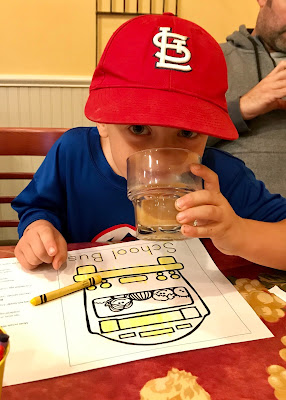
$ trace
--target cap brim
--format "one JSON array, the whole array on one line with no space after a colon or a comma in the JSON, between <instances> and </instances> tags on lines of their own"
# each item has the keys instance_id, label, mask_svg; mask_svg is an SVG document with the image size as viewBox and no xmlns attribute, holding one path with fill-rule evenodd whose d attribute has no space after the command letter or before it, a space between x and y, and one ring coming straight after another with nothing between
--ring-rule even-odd
<instances>
[{"instance_id":1,"label":"cap brim","mask_svg":"<svg viewBox=\"0 0 286 400\"><path fill-rule=\"evenodd\" d=\"M234 140L238 138L238 133L227 112L218 106L210 102L194 96L174 92L149 88L122 88L119 87L115 88L104 88L91 91L85 109L85 114L88 119L97 122L115 124L134 124L172 127L196 132L228 140Z\"/></svg>"}]
</instances>

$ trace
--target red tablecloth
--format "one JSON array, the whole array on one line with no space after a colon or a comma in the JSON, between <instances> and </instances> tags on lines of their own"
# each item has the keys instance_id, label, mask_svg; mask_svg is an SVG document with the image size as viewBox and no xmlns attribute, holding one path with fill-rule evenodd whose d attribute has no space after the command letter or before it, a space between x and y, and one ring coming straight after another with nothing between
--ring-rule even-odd
<instances>
[{"instance_id":1,"label":"red tablecloth","mask_svg":"<svg viewBox=\"0 0 286 400\"><path fill-rule=\"evenodd\" d=\"M286 369L286 362L279 356L279 351L286 346L281 343L281 338L286 335L286 316L273 323L265 322L274 335L273 338L190 351L155 357L56 378L18 385L3 388L2 400L49 400L57 399L66 400L81 400L85 399L108 400L140 400L140 391L146 382L154 378L166 376L167 372L173 368L189 372L198 377L198 382L210 395L212 400L286 400L286 377L282 391L277 392L275 397L274 390L268 382L267 368L271 365L279 365ZM256 279L260 273L275 274L275 270L256 265L240 258L221 254L212 244L210 240L202 240L203 243L218 267L227 277ZM13 248L0 248L0 257L12 257ZM95 246L94 244L83 244L69 245L69 250Z\"/></svg>"}]
</instances>

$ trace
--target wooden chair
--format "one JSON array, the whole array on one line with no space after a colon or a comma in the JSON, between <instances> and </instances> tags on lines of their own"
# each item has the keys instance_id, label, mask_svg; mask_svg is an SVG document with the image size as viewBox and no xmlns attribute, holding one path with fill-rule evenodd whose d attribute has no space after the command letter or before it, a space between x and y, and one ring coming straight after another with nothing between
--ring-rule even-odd
<instances>
[{"instance_id":1,"label":"wooden chair","mask_svg":"<svg viewBox=\"0 0 286 400\"><path fill-rule=\"evenodd\" d=\"M0 156L45 156L54 143L67 129L55 128L0 128ZM0 180L27 179L32 179L33 173L28 173L18 171L20 172L0 172ZM17 227L19 220L6 220L0 219L0 227ZM0 196L0 204L11 203L14 197L8 194L4 196Z\"/></svg>"}]
</instances>

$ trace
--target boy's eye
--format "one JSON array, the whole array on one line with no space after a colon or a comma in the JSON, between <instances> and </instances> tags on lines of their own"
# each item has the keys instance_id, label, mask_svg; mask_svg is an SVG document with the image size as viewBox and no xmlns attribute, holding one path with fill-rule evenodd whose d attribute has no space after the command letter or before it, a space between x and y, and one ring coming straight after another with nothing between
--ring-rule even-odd
<instances>
[{"instance_id":1,"label":"boy's eye","mask_svg":"<svg viewBox=\"0 0 286 400\"><path fill-rule=\"evenodd\" d=\"M137 135L143 135L148 133L149 132L146 126L142 125L133 125L129 127L129 130L133 133Z\"/></svg>"},{"instance_id":2,"label":"boy's eye","mask_svg":"<svg viewBox=\"0 0 286 400\"><path fill-rule=\"evenodd\" d=\"M181 136L185 138L193 138L197 136L197 133L195 132L190 131L186 130L182 130L180 133L180 137Z\"/></svg>"}]
</instances>

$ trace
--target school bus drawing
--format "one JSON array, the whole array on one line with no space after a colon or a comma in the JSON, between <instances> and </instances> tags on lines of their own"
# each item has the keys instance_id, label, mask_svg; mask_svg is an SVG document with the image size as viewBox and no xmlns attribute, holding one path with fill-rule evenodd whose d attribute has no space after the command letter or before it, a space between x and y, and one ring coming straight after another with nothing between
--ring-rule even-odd
<instances>
[{"instance_id":1,"label":"school bus drawing","mask_svg":"<svg viewBox=\"0 0 286 400\"><path fill-rule=\"evenodd\" d=\"M90 333L97 334L109 339L129 344L150 345L166 343L181 339L195 331L202 323L205 318L210 312L207 306L193 287L183 276L183 264L177 263L174 257L170 256L157 257L157 264L137 266L105 270L99 270L93 265L86 265L77 267L77 273L74 277L75 281L86 279L96 272L102 276L102 283L84 290L84 303L87 326Z\"/></svg>"}]
</instances>

